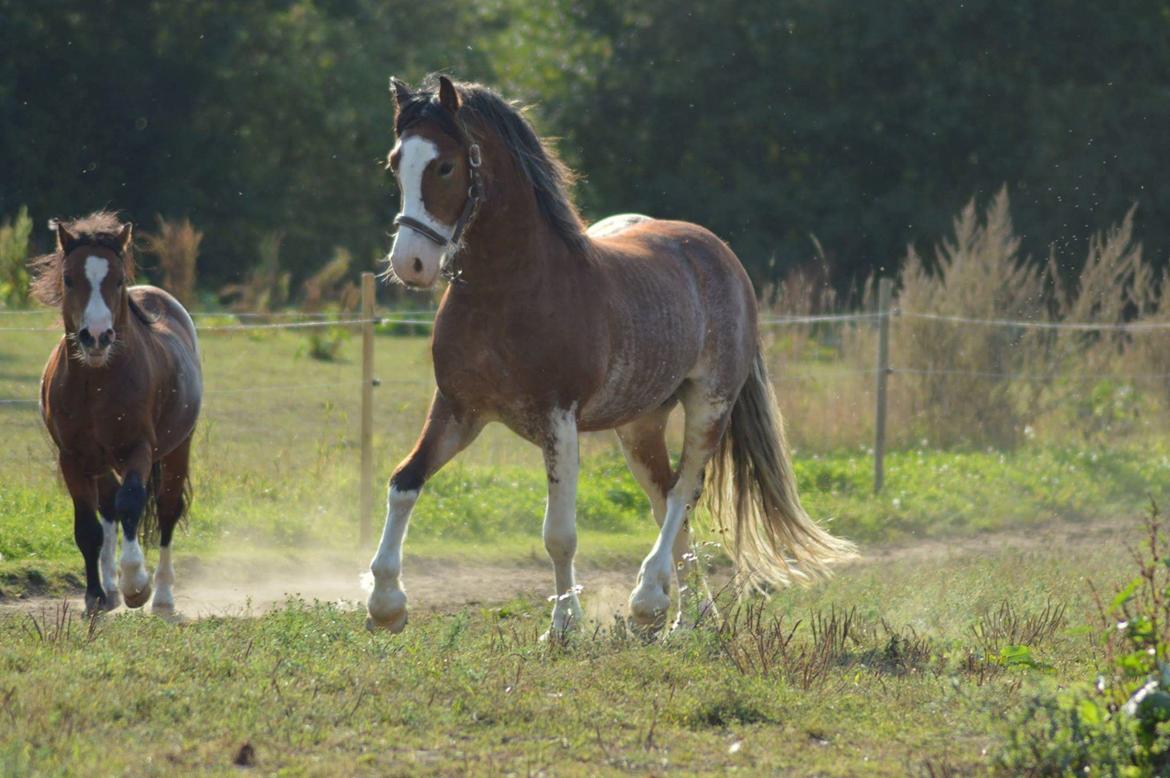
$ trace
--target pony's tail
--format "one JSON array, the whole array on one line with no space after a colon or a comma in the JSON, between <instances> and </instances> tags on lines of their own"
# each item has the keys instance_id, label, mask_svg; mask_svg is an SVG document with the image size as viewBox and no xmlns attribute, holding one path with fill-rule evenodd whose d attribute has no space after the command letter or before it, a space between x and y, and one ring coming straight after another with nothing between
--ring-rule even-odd
<instances>
[{"instance_id":1,"label":"pony's tail","mask_svg":"<svg viewBox=\"0 0 1170 778\"><path fill-rule=\"evenodd\" d=\"M162 466L160 460L152 463L150 473L145 486L146 500L139 524L139 533L143 547L156 547L159 542L159 529L157 509L158 494L162 481Z\"/></svg>"},{"instance_id":2,"label":"pony's tail","mask_svg":"<svg viewBox=\"0 0 1170 778\"><path fill-rule=\"evenodd\" d=\"M806 583L831 573L831 565L858 557L854 543L830 535L807 515L800 502L784 433L783 422L762 356L758 350L749 376L734 405L729 426L708 469L704 491L713 520L736 564L742 585L759 590L766 586L787 585L793 582Z\"/></svg>"},{"instance_id":3,"label":"pony's tail","mask_svg":"<svg viewBox=\"0 0 1170 778\"><path fill-rule=\"evenodd\" d=\"M152 464L150 475L146 485L147 498L139 526L140 537L144 547L157 547L162 539L158 518L158 500L163 481L163 467L161 461L157 461ZM183 481L179 515L176 519L176 528L186 520L190 506L193 493L189 469Z\"/></svg>"}]
</instances>

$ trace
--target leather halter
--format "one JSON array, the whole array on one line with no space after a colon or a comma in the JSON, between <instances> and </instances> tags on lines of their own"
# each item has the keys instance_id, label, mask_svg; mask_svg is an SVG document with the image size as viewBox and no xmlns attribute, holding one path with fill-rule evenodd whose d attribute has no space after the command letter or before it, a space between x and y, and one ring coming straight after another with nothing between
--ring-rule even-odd
<instances>
[{"instance_id":1,"label":"leather halter","mask_svg":"<svg viewBox=\"0 0 1170 778\"><path fill-rule=\"evenodd\" d=\"M395 226L411 229L445 251L440 262L440 271L449 281L462 283L461 271L456 261L462 248L462 237L473 222L483 198L483 190L480 173L482 162L479 144L470 141L470 136L460 122L460 130L464 136L461 140L467 148L470 183L465 204L449 238L418 219L399 213L394 220Z\"/></svg>"}]
</instances>

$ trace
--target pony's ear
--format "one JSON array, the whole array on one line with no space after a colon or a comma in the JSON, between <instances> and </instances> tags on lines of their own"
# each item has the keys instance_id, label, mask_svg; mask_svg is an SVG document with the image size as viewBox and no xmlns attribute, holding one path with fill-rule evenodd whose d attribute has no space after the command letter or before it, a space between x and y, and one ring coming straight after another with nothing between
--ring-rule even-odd
<instances>
[{"instance_id":1,"label":"pony's ear","mask_svg":"<svg viewBox=\"0 0 1170 778\"><path fill-rule=\"evenodd\" d=\"M117 239L120 249L119 253L125 255L129 250L133 241L132 228L132 223L126 222L118 234Z\"/></svg>"},{"instance_id":2,"label":"pony's ear","mask_svg":"<svg viewBox=\"0 0 1170 778\"><path fill-rule=\"evenodd\" d=\"M439 81L439 100L442 107L452 114L459 112L461 104L460 98L456 89L450 79L445 76L440 76Z\"/></svg>"},{"instance_id":3,"label":"pony's ear","mask_svg":"<svg viewBox=\"0 0 1170 778\"><path fill-rule=\"evenodd\" d=\"M77 240L60 220L54 223L57 239L58 248L63 255L67 255Z\"/></svg>"},{"instance_id":4,"label":"pony's ear","mask_svg":"<svg viewBox=\"0 0 1170 778\"><path fill-rule=\"evenodd\" d=\"M411 90L407 84L391 75L390 80L390 91L394 96L397 107L401 108L403 105L411 99L413 95Z\"/></svg>"}]
</instances>

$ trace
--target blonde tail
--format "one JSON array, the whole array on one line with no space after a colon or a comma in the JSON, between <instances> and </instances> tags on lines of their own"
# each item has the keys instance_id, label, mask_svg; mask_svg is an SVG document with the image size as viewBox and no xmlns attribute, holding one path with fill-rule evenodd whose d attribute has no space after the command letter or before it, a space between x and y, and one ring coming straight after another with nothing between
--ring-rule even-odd
<instances>
[{"instance_id":1,"label":"blonde tail","mask_svg":"<svg viewBox=\"0 0 1170 778\"><path fill-rule=\"evenodd\" d=\"M831 566L859 556L855 544L833 536L816 524L801 507L783 428L783 422L761 353L757 353L750 375L736 401L729 426L708 469L704 492L714 521L736 563L742 582L751 588L802 583L831 574Z\"/></svg>"}]
</instances>

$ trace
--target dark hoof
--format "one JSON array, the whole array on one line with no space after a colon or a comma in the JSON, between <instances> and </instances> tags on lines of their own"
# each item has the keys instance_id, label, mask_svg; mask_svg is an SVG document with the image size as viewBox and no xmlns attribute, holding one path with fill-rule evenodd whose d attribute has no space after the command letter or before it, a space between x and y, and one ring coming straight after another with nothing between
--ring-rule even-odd
<instances>
[{"instance_id":1,"label":"dark hoof","mask_svg":"<svg viewBox=\"0 0 1170 778\"><path fill-rule=\"evenodd\" d=\"M127 607L133 609L139 608L146 604L150 599L152 594L152 588L148 585L142 590L133 594L123 593L124 602Z\"/></svg>"}]
</instances>

